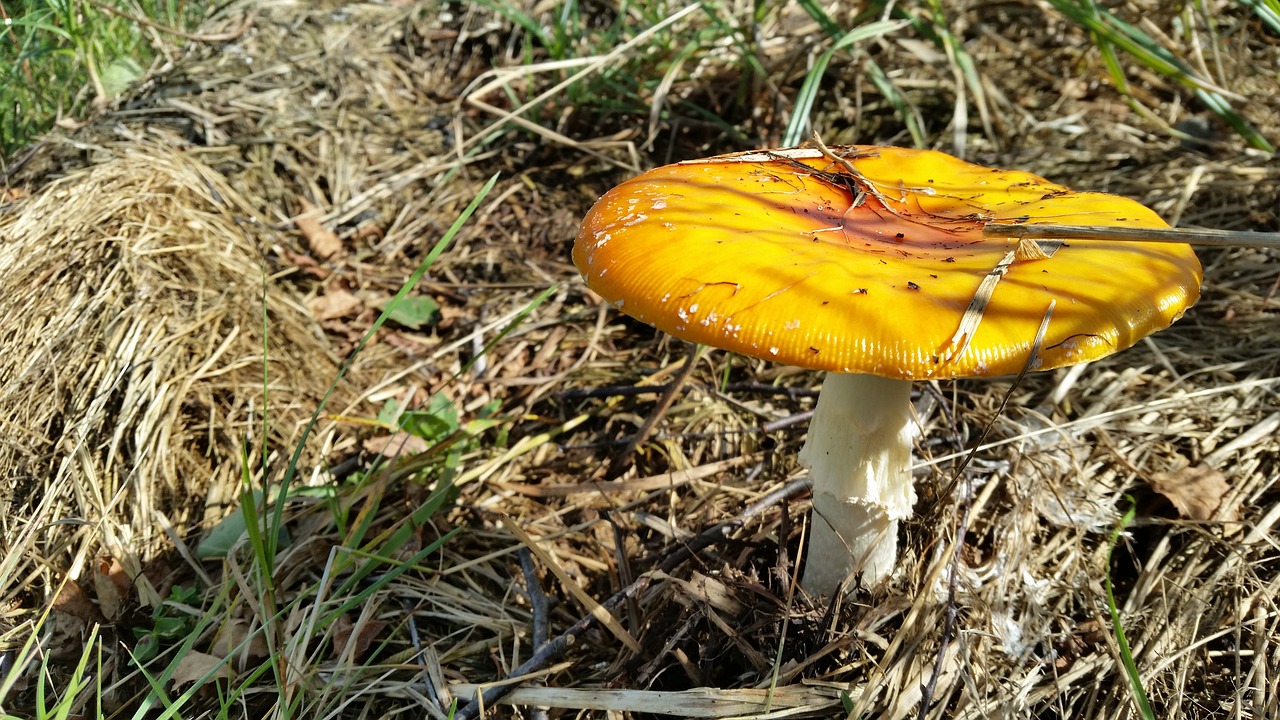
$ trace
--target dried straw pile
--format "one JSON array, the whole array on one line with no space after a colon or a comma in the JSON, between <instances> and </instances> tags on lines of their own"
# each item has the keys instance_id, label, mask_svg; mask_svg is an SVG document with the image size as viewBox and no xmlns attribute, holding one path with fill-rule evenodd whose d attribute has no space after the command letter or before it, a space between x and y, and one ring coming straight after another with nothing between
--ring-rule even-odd
<instances>
[{"instance_id":1,"label":"dried straw pile","mask_svg":"<svg viewBox=\"0 0 1280 720\"><path fill-rule=\"evenodd\" d=\"M186 536L234 500L245 441L262 436L264 322L270 326L267 392L271 394L269 449L287 450L334 377L336 366L311 317L269 277L250 205L198 156L152 144L130 144L109 150L95 164L49 184L0 212L0 271L5 279L0 304L5 329L0 338L0 413L5 427L0 446L5 491L1 512L5 545L2 596L37 587L52 588L65 576L79 577L87 560L100 555L119 560L132 577L141 572L140 560L174 547L169 535Z\"/></svg>"}]
</instances>

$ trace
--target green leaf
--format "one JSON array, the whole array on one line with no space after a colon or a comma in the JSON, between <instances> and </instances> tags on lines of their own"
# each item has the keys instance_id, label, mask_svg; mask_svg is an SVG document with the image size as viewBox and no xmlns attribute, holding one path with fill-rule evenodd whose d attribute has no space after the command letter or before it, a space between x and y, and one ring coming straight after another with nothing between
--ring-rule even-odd
<instances>
[{"instance_id":1,"label":"green leaf","mask_svg":"<svg viewBox=\"0 0 1280 720\"><path fill-rule=\"evenodd\" d=\"M1136 515L1132 497L1126 495L1126 500L1130 505L1111 535L1110 542L1107 553L1107 572L1104 578L1104 585L1108 610L1122 663L1140 715L1146 720L1155 720L1155 715L1142 684L1141 674L1136 664L1122 624L1119 608L1116 602L1111 578L1112 556L1122 533L1133 521Z\"/></svg>"},{"instance_id":2,"label":"green leaf","mask_svg":"<svg viewBox=\"0 0 1280 720\"><path fill-rule=\"evenodd\" d=\"M396 426L401 413L401 409L398 401L394 398L389 398L380 410L376 419L379 424L389 427Z\"/></svg>"},{"instance_id":3,"label":"green leaf","mask_svg":"<svg viewBox=\"0 0 1280 720\"><path fill-rule=\"evenodd\" d=\"M391 322L412 330L419 330L424 327L434 324L439 318L439 305L432 298L420 296L404 297L400 302L390 307L388 318Z\"/></svg>"},{"instance_id":4,"label":"green leaf","mask_svg":"<svg viewBox=\"0 0 1280 720\"><path fill-rule=\"evenodd\" d=\"M429 442L434 442L448 435L456 429L456 421L451 423L448 418L439 416L423 411L413 411L401 417L401 427L406 432Z\"/></svg>"},{"instance_id":5,"label":"green leaf","mask_svg":"<svg viewBox=\"0 0 1280 720\"><path fill-rule=\"evenodd\" d=\"M171 639L182 636L188 630L186 622L182 618L172 617L163 617L156 620L154 628L152 632L156 637L164 639Z\"/></svg>"},{"instance_id":6,"label":"green leaf","mask_svg":"<svg viewBox=\"0 0 1280 720\"><path fill-rule=\"evenodd\" d=\"M196 557L203 559L215 559L227 557L231 550L248 532L246 517L243 507L237 507L234 511L219 521L196 546ZM287 530L281 526L278 539L280 545L288 544ZM255 489L252 493L254 503L261 503L262 492Z\"/></svg>"},{"instance_id":7,"label":"green leaf","mask_svg":"<svg viewBox=\"0 0 1280 720\"><path fill-rule=\"evenodd\" d=\"M142 76L143 70L132 58L122 57L114 60L102 71L100 78L104 89L109 97L116 97L124 93L128 87Z\"/></svg>"},{"instance_id":8,"label":"green leaf","mask_svg":"<svg viewBox=\"0 0 1280 720\"><path fill-rule=\"evenodd\" d=\"M432 396L426 408L411 411L401 414L398 423L401 429L410 434L431 442L436 442L459 429L460 422L457 408L443 395L437 394Z\"/></svg>"}]
</instances>

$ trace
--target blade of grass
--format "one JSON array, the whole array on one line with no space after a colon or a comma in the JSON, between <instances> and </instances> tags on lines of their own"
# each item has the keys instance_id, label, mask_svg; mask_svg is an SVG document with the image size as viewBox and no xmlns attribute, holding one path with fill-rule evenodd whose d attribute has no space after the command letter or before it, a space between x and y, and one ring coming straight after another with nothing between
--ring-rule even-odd
<instances>
[{"instance_id":1,"label":"blade of grass","mask_svg":"<svg viewBox=\"0 0 1280 720\"><path fill-rule=\"evenodd\" d=\"M454 528L408 558L401 560L389 556L363 553L358 553L357 556L369 561L361 565L360 570L370 569L366 572L358 572L347 578L343 585L338 588L338 594L343 594L354 587L357 582L368 576L371 571L381 563L391 567L360 591L348 597L339 605L320 617L319 623L321 627L327 627L348 611L368 601L372 595L409 570L416 568L422 569L422 562L439 549L460 531L460 528ZM411 532L417 529L411 523L399 526L409 528Z\"/></svg>"},{"instance_id":2,"label":"blade of grass","mask_svg":"<svg viewBox=\"0 0 1280 720\"><path fill-rule=\"evenodd\" d=\"M863 58L863 65L868 78L881 94L890 104L906 126L916 147L925 147L926 139L919 117L906 99L900 92L880 66L868 56ZM826 12L815 0L799 0L800 5L819 25L827 35L839 41L846 33ZM787 137L793 137L792 130L798 126L794 115L788 128ZM801 133L790 142L785 144L794 144L805 136ZM798 127L802 127L807 118L807 111L803 119Z\"/></svg>"},{"instance_id":3,"label":"blade of grass","mask_svg":"<svg viewBox=\"0 0 1280 720\"><path fill-rule=\"evenodd\" d=\"M283 615L277 603L274 582L281 532L285 526L284 513L291 486L308 439L335 390L365 346L409 294L478 208L494 187L499 177L496 173L490 178L383 309L339 370L305 426L293 450L279 484L273 494L266 487L261 490L262 506L260 514L249 473L250 456L246 447L242 457L242 481L241 510L245 515L246 529L254 560L263 614L263 631L270 657L279 656L279 635L272 630L276 619ZM264 368L263 387L263 407L269 407L267 392L269 381L267 374L269 323L263 301ZM263 483L268 483L267 450L265 446L269 421L264 414L262 430ZM278 663L270 663L276 673L277 687L286 687L287 679L280 675L285 669ZM274 503L270 511L266 510L268 500L274 494Z\"/></svg>"},{"instance_id":4,"label":"blade of grass","mask_svg":"<svg viewBox=\"0 0 1280 720\"><path fill-rule=\"evenodd\" d=\"M946 19L945 12L940 0L929 0L932 13L931 23L926 24L935 38L934 42L942 48L950 63L953 72L957 77L957 98L953 121L954 147L957 154L963 157L965 148L967 101L962 94L962 85L973 98L985 135L990 138L995 138L984 87L972 58L965 48L963 42L952 33ZM922 17L915 25L926 26Z\"/></svg>"},{"instance_id":5,"label":"blade of grass","mask_svg":"<svg viewBox=\"0 0 1280 720\"><path fill-rule=\"evenodd\" d=\"M1243 97L1231 92L1200 76L1186 63L1140 29L1121 20L1092 0L1049 0L1050 4L1065 16L1090 32L1103 57L1104 62L1113 81L1134 109L1147 119L1155 119L1154 115L1139 103L1130 90L1123 69L1115 52L1118 47L1151 70L1172 81L1190 89L1207 107L1218 115L1254 148L1273 153L1276 148L1231 107L1230 100L1243 101ZM1167 124L1157 120L1162 127L1168 128Z\"/></svg>"},{"instance_id":6,"label":"blade of grass","mask_svg":"<svg viewBox=\"0 0 1280 720\"><path fill-rule=\"evenodd\" d=\"M894 108L899 117L903 120L911 137L914 146L920 148L926 147L927 140L921 119L915 109L878 64L869 57L865 59L864 64L868 77L878 90Z\"/></svg>"},{"instance_id":7,"label":"blade of grass","mask_svg":"<svg viewBox=\"0 0 1280 720\"><path fill-rule=\"evenodd\" d=\"M287 497L287 490L298 470L298 466L307 440L317 424L334 391L351 367L355 359L391 315L394 310L417 285L430 267L453 240L495 186L499 176L495 174L486 183L423 260L383 309L342 366L304 428L287 465L278 496L282 498ZM263 540L270 544L267 556L269 570L273 566L276 548L274 532L283 526L284 502L278 502L275 506L270 529Z\"/></svg>"},{"instance_id":8,"label":"blade of grass","mask_svg":"<svg viewBox=\"0 0 1280 720\"><path fill-rule=\"evenodd\" d=\"M1140 673L1133 658L1132 652L1125 634L1114 595L1111 577L1112 557L1122 531L1132 522L1136 515L1136 510L1130 497L1130 506L1117 525L1111 536L1107 559L1107 570L1104 581L1108 610L1122 662L1139 711L1145 720L1155 720L1155 715L1144 690Z\"/></svg>"},{"instance_id":9,"label":"blade of grass","mask_svg":"<svg viewBox=\"0 0 1280 720\"><path fill-rule=\"evenodd\" d=\"M796 145L809 135L810 125L810 117L823 77L830 62L838 52L863 40L884 36L906 26L905 21L880 21L858 27L847 33L840 33L833 45L820 55L806 75L795 101L792 115L783 139L783 145L788 146Z\"/></svg>"},{"instance_id":10,"label":"blade of grass","mask_svg":"<svg viewBox=\"0 0 1280 720\"><path fill-rule=\"evenodd\" d=\"M1250 8L1260 20L1266 24L1274 31L1280 35L1280 0L1240 0L1245 6Z\"/></svg>"},{"instance_id":11,"label":"blade of grass","mask_svg":"<svg viewBox=\"0 0 1280 720\"><path fill-rule=\"evenodd\" d=\"M552 51L557 47L557 43L543 31L542 25L534 19L523 12L512 3L508 2L495 2L491 0L478 0L479 4L504 16L515 25L521 28L534 37L543 48ZM553 51L551 56L556 57Z\"/></svg>"}]
</instances>

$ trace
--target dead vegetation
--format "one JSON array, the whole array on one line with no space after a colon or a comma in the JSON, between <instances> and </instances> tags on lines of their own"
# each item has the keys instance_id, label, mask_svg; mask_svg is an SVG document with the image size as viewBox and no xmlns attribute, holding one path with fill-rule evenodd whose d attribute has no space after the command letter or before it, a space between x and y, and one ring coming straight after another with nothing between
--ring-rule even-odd
<instances>
[{"instance_id":1,"label":"dead vegetation","mask_svg":"<svg viewBox=\"0 0 1280 720\"><path fill-rule=\"evenodd\" d=\"M401 711L447 718L451 701L516 674L519 689L485 717L658 717L1138 717L1107 608L1107 578L1143 685L1159 717L1274 717L1280 710L1280 618L1275 525L1280 519L1280 364L1276 253L1257 249L1204 251L1204 299L1177 325L1125 353L1084 368L1009 381L919 386L918 517L906 525L904 569L888 585L829 606L793 588L808 508L794 459L819 377L789 368L685 347L607 309L580 282L567 257L578 219L600 192L640 166L778 141L794 92L825 36L801 9L787 4L752 28L748 8L654 6L655 18L622 22L614 5L582 10L558 58L512 16L479 5L264 2L245 33L218 45L193 45L113 110L76 132L50 135L7 174L6 204L0 206L0 463L5 479L0 634L9 713L30 713L39 681L64 688L92 623L103 623L102 696L84 693L74 711L134 714L158 703L122 648L150 636L160 649L149 667L172 698L189 691L187 716L214 716L232 692L234 716L380 717ZM977 161L1032 170L1069 185L1131 195L1176 224L1277 230L1280 168L1212 124L1191 143L1135 116L1107 79L1085 36L1035 3L957 6L945 17L977 65L985 95L972 98L937 47L907 31L836 57L813 117L830 142L910 142L892 108L866 77L866 58L887 69L934 145ZM286 535L268 565L248 542L221 557L196 559L197 545L243 499L241 481L275 496L309 417L378 313L495 171L499 182L413 292L439 308L420 328L388 322L358 356L304 445L284 513ZM1247 98L1242 111L1272 140L1279 138L1275 68L1280 41L1241 7L1215 5L1212 28L1196 13L1133 0L1116 11L1174 40L1190 17L1207 74ZM1134 70L1142 102L1171 126L1203 113L1180 87ZM208 22L207 35L240 27L257 3L233 3ZM387 402L424 411L416 433L401 433ZM552 9L530 3L518 9L550 34ZM1111 552L1111 535L1130 506L1137 515ZM43 654L14 665L34 634ZM545 291L526 320L502 334ZM158 636L162 618L181 632Z\"/></svg>"}]
</instances>

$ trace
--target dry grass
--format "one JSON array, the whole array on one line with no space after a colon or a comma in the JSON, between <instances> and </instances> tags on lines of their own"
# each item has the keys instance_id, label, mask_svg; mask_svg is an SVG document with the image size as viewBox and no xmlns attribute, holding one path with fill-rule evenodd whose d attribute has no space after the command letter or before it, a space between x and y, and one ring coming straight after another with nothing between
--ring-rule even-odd
<instances>
[{"instance_id":1,"label":"dry grass","mask_svg":"<svg viewBox=\"0 0 1280 720\"><path fill-rule=\"evenodd\" d=\"M690 349L614 313L583 287L567 257L577 220L601 190L642 165L775 141L821 31L798 6L767 13L754 33L743 9L661 10L670 24L601 39L613 19L606 8L559 59L533 47L511 17L477 6L268 2L244 35L219 47L192 46L173 68L77 133L50 136L9 178L17 192L0 210L0 464L5 478L0 666L15 683L3 710L30 713L38 682L65 682L90 624L105 622L102 708L132 716L153 692L119 649L164 617L182 619L183 636L166 638L150 672L179 671L159 686L174 697L200 678L194 658L227 658L228 667L187 698L184 716L381 717L398 711L447 718L450 703L527 666L520 690L486 717L538 717L536 706L588 709L589 717L833 717L847 701L856 717L1137 717L1109 617L1103 579L1112 579L1126 636L1158 717L1264 718L1280 712L1280 610L1276 603L1280 398L1276 253L1258 250L1206 251L1204 300L1173 328L1112 359L1024 380L921 385L918 517L906 526L904 567L888 586L827 606L792 587L808 510L794 459L819 377L763 362ZM868 56L886 70L936 146L955 148L958 118L969 157L1139 199L1180 224L1277 230L1280 169L1223 132L1193 150L1130 113L1079 32L1032 4L958 7L947 16L980 70L985 96L973 98L935 46L907 32L836 59L813 120L829 141L906 142L901 122L863 74ZM375 316L493 171L503 177L415 292L440 303L439 319L419 331L390 323L375 333L305 447L283 517L289 537L269 561L248 542L223 558L197 560L190 552L240 498L248 436L250 484L278 490L308 417ZM1275 66L1280 44L1241 9L1221 8L1213 31L1194 25L1208 73L1249 100L1241 110L1274 141L1280 87L1249 69ZM387 400L423 408L434 398L469 421L497 401L496 425L411 440L375 419ZM1144 102L1172 125L1191 114L1179 89L1139 73ZM331 258L313 258L303 200L342 244ZM1200 519L1188 518L1164 497L1207 474ZM1175 17L1135 0L1118 10L1171 34ZM9 666L34 632L47 665ZM232 4L206 30L239 27L249 4ZM1131 504L1139 511L1109 560L1110 535ZM548 298L508 335L500 332L548 288ZM427 452L416 460L376 463L381 450ZM267 402L263 407L263 304L267 321ZM563 651L529 659L547 637ZM954 547L966 506L967 539ZM173 587L198 591L174 602Z\"/></svg>"}]
</instances>

